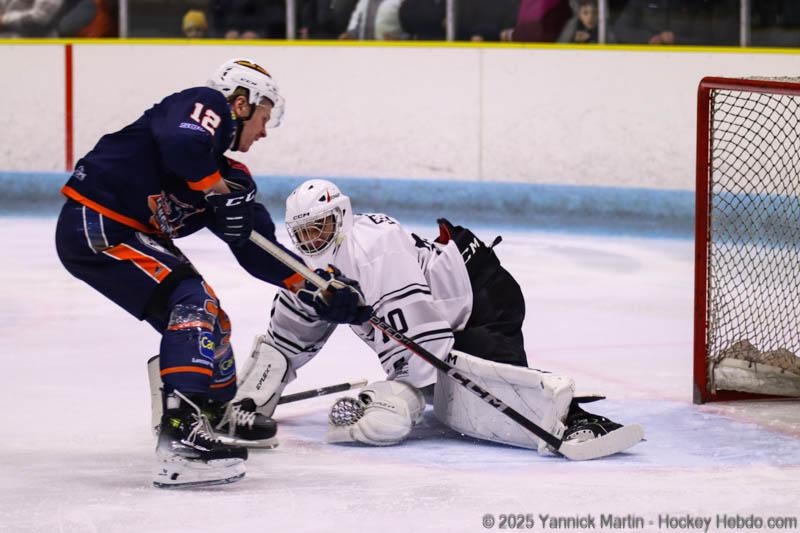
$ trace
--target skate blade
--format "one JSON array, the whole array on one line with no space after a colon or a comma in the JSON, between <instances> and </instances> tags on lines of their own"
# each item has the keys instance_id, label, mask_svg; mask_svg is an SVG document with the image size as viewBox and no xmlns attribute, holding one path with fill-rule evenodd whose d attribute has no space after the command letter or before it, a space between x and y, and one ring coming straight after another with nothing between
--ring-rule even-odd
<instances>
[{"instance_id":1,"label":"skate blade","mask_svg":"<svg viewBox=\"0 0 800 533\"><path fill-rule=\"evenodd\" d=\"M252 440L242 439L221 434L215 434L219 441L226 445L246 448L269 449L275 448L280 444L276 436L268 439L256 440Z\"/></svg>"},{"instance_id":2,"label":"skate blade","mask_svg":"<svg viewBox=\"0 0 800 533\"><path fill-rule=\"evenodd\" d=\"M187 460L182 458L175 458L159 462L159 467L152 484L158 488L176 489L183 488L192 488L219 485L232 483L241 479L245 476L245 464L241 459L224 459L212 460L207 462Z\"/></svg>"},{"instance_id":3,"label":"skate blade","mask_svg":"<svg viewBox=\"0 0 800 533\"><path fill-rule=\"evenodd\" d=\"M569 459L574 460L591 460L619 453L644 440L644 429L639 425L633 424L624 426L600 437L580 442L564 441L559 448L558 452Z\"/></svg>"}]
</instances>

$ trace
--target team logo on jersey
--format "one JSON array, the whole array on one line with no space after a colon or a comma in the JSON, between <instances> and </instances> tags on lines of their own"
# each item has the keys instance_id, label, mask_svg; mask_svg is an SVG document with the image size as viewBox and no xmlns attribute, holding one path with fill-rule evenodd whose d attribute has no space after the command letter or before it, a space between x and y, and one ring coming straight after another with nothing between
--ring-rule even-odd
<instances>
[{"instance_id":1,"label":"team logo on jersey","mask_svg":"<svg viewBox=\"0 0 800 533\"><path fill-rule=\"evenodd\" d=\"M148 196L148 205L153 215L150 220L151 225L157 227L165 234L171 238L175 237L179 229L183 227L187 218L195 214L205 211L205 209L180 201L173 194L168 195L162 191L160 195L152 195Z\"/></svg>"},{"instance_id":2,"label":"team logo on jersey","mask_svg":"<svg viewBox=\"0 0 800 533\"><path fill-rule=\"evenodd\" d=\"M74 171L72 175L75 179L82 181L86 178L87 174L85 172L83 165L79 165Z\"/></svg>"}]
</instances>

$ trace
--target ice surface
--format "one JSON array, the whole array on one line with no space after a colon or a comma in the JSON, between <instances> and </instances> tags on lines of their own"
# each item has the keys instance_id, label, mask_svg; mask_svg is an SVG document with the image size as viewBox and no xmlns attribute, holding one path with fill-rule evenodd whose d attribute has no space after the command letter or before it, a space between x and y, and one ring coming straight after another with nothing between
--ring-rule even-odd
<instances>
[{"instance_id":1,"label":"ice surface","mask_svg":"<svg viewBox=\"0 0 800 533\"><path fill-rule=\"evenodd\" d=\"M690 241L633 239L504 231L498 254L523 287L527 299L526 344L532 366L573 376L580 392L606 394L609 399L590 407L616 420L643 424L648 439L621 456L581 463L459 437L428 416L407 443L386 449L323 443L331 396L278 407L280 447L251 454L246 478L237 484L205 490L163 491L150 486L154 462L145 361L158 349L158 335L70 276L58 262L53 245L54 218L4 218L1 237L3 294L0 328L4 342L4 381L0 388L3 428L0 444L0 532L374 532L479 532L483 514L534 514L534 530L545 531L538 515L632 514L644 518L644 531L659 531L659 515L743 515L800 517L800 406L797 401L697 406L691 404L693 249ZM246 276L220 241L205 232L178 242L217 292L234 323L233 342L241 362L254 336L264 331L274 288ZM377 358L348 330L341 327L320 355L303 369L287 393L357 378L381 379ZM488 240L498 230L481 228ZM432 235L434 228L411 228Z\"/></svg>"}]
</instances>

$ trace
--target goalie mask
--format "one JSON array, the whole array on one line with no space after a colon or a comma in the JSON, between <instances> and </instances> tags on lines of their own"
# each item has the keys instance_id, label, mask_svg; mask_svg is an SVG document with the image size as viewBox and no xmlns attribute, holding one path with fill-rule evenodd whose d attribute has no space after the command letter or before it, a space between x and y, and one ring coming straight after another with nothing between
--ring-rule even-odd
<instances>
[{"instance_id":1,"label":"goalie mask","mask_svg":"<svg viewBox=\"0 0 800 533\"><path fill-rule=\"evenodd\" d=\"M280 125L284 112L285 104L277 86L270 74L262 67L253 61L240 58L226 61L216 70L208 81L207 86L221 92L229 100L236 94L236 90L241 88L245 90L251 109L249 116L236 118L237 128L231 147L232 150L237 150L243 123L251 118L257 105L262 105L266 99L273 105L270 118L265 127L274 128Z\"/></svg>"},{"instance_id":2,"label":"goalie mask","mask_svg":"<svg viewBox=\"0 0 800 533\"><path fill-rule=\"evenodd\" d=\"M334 244L339 244L353 224L353 216L349 197L341 193L337 186L330 181L318 179L313 179L305 182L295 189L287 198L285 219L288 232L296 248L305 255L312 256L318 255L326 251Z\"/></svg>"}]
</instances>

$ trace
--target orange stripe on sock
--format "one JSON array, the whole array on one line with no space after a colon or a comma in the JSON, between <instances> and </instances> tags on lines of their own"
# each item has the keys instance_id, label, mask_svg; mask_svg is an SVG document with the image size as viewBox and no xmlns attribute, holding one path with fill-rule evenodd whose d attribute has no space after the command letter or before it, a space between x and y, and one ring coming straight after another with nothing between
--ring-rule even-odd
<instances>
[{"instance_id":1,"label":"orange stripe on sock","mask_svg":"<svg viewBox=\"0 0 800 533\"><path fill-rule=\"evenodd\" d=\"M163 376L176 373L197 373L205 375L211 377L213 374L212 370L200 367L190 366L181 366L177 367L173 367L161 370L159 375Z\"/></svg>"},{"instance_id":2,"label":"orange stripe on sock","mask_svg":"<svg viewBox=\"0 0 800 533\"><path fill-rule=\"evenodd\" d=\"M213 326L211 323L203 321L195 321L191 322L183 323L171 325L167 329L172 331L186 329L198 328L209 331L213 331Z\"/></svg>"},{"instance_id":3,"label":"orange stripe on sock","mask_svg":"<svg viewBox=\"0 0 800 533\"><path fill-rule=\"evenodd\" d=\"M170 268L153 257L143 253L123 243L104 251L103 253L122 261L130 261L156 281L161 282L172 272Z\"/></svg>"},{"instance_id":4,"label":"orange stripe on sock","mask_svg":"<svg viewBox=\"0 0 800 533\"><path fill-rule=\"evenodd\" d=\"M231 385L236 382L236 376L233 377L225 382L216 384L212 384L211 383L210 388L215 389L223 388Z\"/></svg>"}]
</instances>

